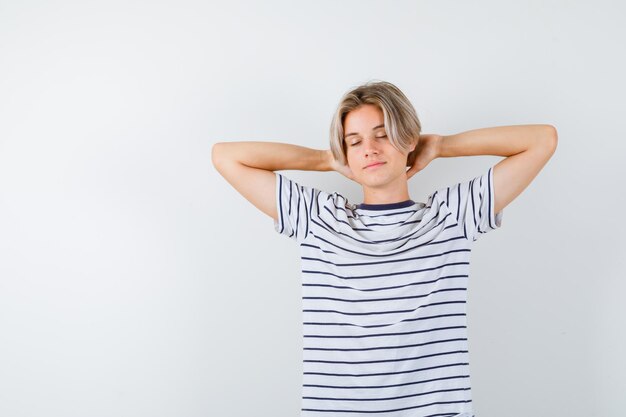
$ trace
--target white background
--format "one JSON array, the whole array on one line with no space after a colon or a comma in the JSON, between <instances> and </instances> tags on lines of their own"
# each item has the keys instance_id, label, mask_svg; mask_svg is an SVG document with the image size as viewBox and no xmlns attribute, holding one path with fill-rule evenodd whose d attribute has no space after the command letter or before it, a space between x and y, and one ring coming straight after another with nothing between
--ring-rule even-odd
<instances>
[{"instance_id":1,"label":"white background","mask_svg":"<svg viewBox=\"0 0 626 417\"><path fill-rule=\"evenodd\" d=\"M217 2L195 1L0 1L0 416L12 417L298 416L300 407L301 337L299 252L296 243L274 232L272 220L237 193L210 164L213 142L246 140L277 141L326 150L331 116L343 92L373 78L396 84L414 103L425 133L449 134L496 125L547 123L558 128L559 144L556 153L530 186L504 210L502 227L475 243L468 308L473 401L476 417L620 417L624 415L626 322L624 216L626 67L623 50L625 5L617 1L310 1ZM410 198L421 202L434 189L481 174L502 157L440 158L410 180ZM289 178L361 201L361 188L338 173L287 171Z\"/></svg>"}]
</instances>

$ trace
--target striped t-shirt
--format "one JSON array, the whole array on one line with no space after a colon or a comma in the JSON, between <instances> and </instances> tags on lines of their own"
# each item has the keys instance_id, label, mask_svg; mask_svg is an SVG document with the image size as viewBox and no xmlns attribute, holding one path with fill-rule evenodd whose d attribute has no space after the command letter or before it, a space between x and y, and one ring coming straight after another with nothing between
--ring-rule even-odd
<instances>
[{"instance_id":1,"label":"striped t-shirt","mask_svg":"<svg viewBox=\"0 0 626 417\"><path fill-rule=\"evenodd\" d=\"M276 172L276 195L278 218L274 223L275 230L299 243L301 255L303 330L303 366L301 416L346 417L378 416L391 417L473 417L467 334L466 307L471 245L483 234L500 227L503 211L494 214L493 166L471 180L437 190L429 196L426 203L410 200L388 204L351 204L344 196L302 185Z\"/></svg>"}]
</instances>

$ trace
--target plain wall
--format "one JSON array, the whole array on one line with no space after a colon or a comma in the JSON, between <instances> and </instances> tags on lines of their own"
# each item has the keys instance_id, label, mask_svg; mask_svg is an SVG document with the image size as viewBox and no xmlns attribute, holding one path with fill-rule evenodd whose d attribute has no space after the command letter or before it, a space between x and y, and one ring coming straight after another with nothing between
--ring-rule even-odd
<instances>
[{"instance_id":1,"label":"plain wall","mask_svg":"<svg viewBox=\"0 0 626 417\"><path fill-rule=\"evenodd\" d=\"M297 244L275 232L272 220L235 191L211 165L211 147L215 142L253 140L291 143L327 150L330 119L343 92L373 78L393 82L411 99L426 133L452 134L489 126L542 123L555 125L560 138L556 153L528 188L504 210L502 226L474 244L468 311L473 400L476 417L620 417L624 415L626 322L624 221L625 131L624 3L613 1L311 1L217 2L215 1L0 1L0 416L12 417L298 416L300 411L301 341L300 259ZM434 189L479 175L502 157L440 158L409 180L411 198L422 202ZM282 171L291 178L362 202L361 188L337 172Z\"/></svg>"}]
</instances>

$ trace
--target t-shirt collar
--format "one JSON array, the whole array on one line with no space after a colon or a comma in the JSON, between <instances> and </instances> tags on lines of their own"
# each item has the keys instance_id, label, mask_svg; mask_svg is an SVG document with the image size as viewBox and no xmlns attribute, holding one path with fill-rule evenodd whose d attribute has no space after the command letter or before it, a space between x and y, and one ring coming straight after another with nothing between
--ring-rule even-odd
<instances>
[{"instance_id":1,"label":"t-shirt collar","mask_svg":"<svg viewBox=\"0 0 626 417\"><path fill-rule=\"evenodd\" d=\"M408 207L416 203L410 199L400 202L391 203L377 204L369 204L361 203L357 205L357 209L372 210L384 210L401 208Z\"/></svg>"}]
</instances>

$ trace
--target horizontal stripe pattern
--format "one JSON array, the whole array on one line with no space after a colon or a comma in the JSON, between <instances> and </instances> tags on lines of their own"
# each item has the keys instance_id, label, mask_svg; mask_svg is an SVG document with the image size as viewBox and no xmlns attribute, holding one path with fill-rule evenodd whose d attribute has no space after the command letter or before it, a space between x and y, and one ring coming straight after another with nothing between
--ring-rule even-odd
<instances>
[{"instance_id":1,"label":"horizontal stripe pattern","mask_svg":"<svg viewBox=\"0 0 626 417\"><path fill-rule=\"evenodd\" d=\"M338 192L330 193L298 183L276 172L276 196L278 219L274 221L275 231L300 243L301 259L303 337L302 416L473 417L468 348L466 306L470 263L471 243L484 234L501 226L502 212L494 214L493 171L491 166L485 173L470 180L437 190L424 202L407 201L383 205L354 205Z\"/></svg>"}]
</instances>

